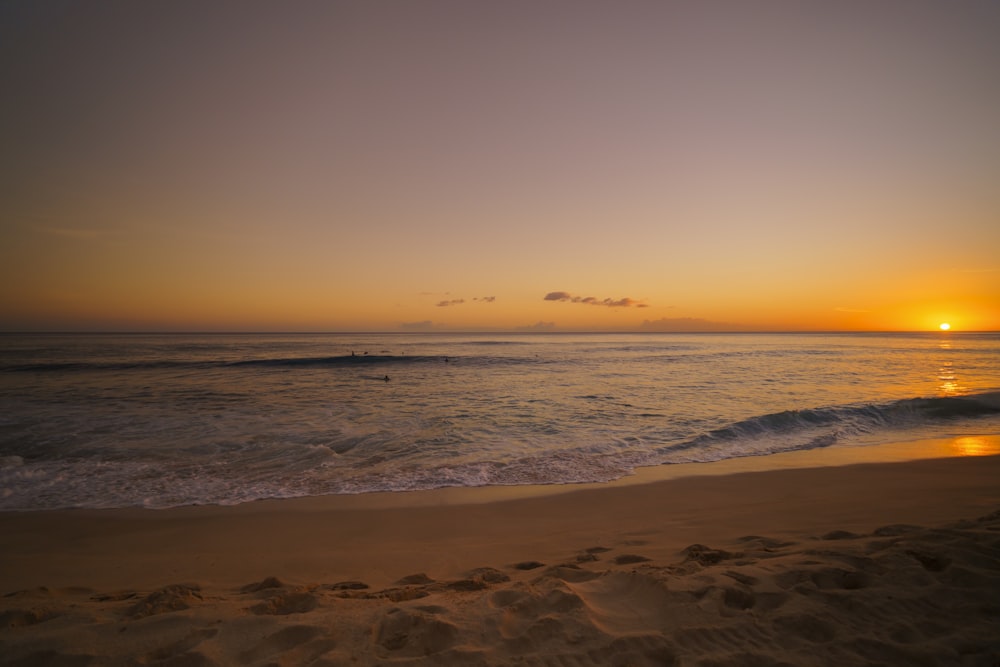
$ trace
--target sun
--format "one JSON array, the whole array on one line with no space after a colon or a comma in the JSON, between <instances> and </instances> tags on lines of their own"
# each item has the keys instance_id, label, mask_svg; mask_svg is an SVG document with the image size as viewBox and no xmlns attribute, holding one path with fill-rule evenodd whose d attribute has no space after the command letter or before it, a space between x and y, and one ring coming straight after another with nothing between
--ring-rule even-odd
<instances>
[{"instance_id":1,"label":"sun","mask_svg":"<svg viewBox=\"0 0 1000 667\"><path fill-rule=\"evenodd\" d=\"M951 327L950 323L944 322L939 325L939 329L943 331L947 331L951 329Z\"/></svg>"}]
</instances>

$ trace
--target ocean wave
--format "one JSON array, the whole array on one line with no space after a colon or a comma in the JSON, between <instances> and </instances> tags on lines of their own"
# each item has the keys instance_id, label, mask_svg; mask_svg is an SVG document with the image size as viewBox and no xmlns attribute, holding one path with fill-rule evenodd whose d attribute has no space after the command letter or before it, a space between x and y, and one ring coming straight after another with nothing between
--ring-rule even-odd
<instances>
[{"instance_id":1,"label":"ocean wave","mask_svg":"<svg viewBox=\"0 0 1000 667\"><path fill-rule=\"evenodd\" d=\"M720 427L676 445L660 448L660 453L673 453L683 450L698 450L705 453L724 445L730 453L744 449L750 454L774 453L780 451L801 450L829 446L848 438L884 430L911 428L953 419L970 418L1000 414L1000 391L962 396L909 398L881 404L850 405L785 411L761 415ZM763 448L752 449L753 443L763 443Z\"/></svg>"},{"instance_id":2,"label":"ocean wave","mask_svg":"<svg viewBox=\"0 0 1000 667\"><path fill-rule=\"evenodd\" d=\"M0 371L13 372L64 372L68 373L81 372L162 370L167 369L216 369L250 367L282 367L291 368L314 367L348 367L393 364L416 364L434 361L440 362L450 358L443 355L375 355L364 354L315 357L282 357L234 360L202 360L198 361L178 360L161 360L118 362L49 362L0 365Z\"/></svg>"},{"instance_id":3,"label":"ocean wave","mask_svg":"<svg viewBox=\"0 0 1000 667\"><path fill-rule=\"evenodd\" d=\"M267 498L420 490L434 488L606 482L631 474L637 467L706 462L820 448L840 444L859 444L855 437L874 434L877 441L891 441L890 432L924 434L968 430L970 420L987 417L986 428L995 433L1000 413L1000 391L954 397L913 398L878 404L860 404L775 412L740 420L685 439L649 431L627 438L605 437L563 448L513 454L512 449L485 451L477 455L457 449L451 456L417 457L403 440L390 447L381 437L347 433L328 442L322 439L296 446L218 447L184 448L181 456L135 460L104 455L52 460L16 455L0 456L0 510L33 510L72 507L136 507L161 508L197 504L231 505Z\"/></svg>"}]
</instances>

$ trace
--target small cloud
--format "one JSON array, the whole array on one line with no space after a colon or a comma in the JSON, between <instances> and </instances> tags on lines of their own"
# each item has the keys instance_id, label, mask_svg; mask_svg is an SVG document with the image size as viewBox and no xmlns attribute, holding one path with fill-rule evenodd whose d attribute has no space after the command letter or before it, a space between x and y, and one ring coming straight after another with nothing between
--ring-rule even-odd
<instances>
[{"instance_id":1,"label":"small cloud","mask_svg":"<svg viewBox=\"0 0 1000 667\"><path fill-rule=\"evenodd\" d=\"M463 298L456 298L454 299L448 299L439 301L436 305L438 307L446 307L460 305L468 302ZM470 300L474 302L487 303L491 303L495 302L496 298L495 296L487 296L485 297L475 297ZM449 292L444 294L450 294Z\"/></svg>"},{"instance_id":2,"label":"small cloud","mask_svg":"<svg viewBox=\"0 0 1000 667\"><path fill-rule=\"evenodd\" d=\"M868 313L872 311L863 309L857 309L845 307L838 307L833 310L838 312L851 313Z\"/></svg>"},{"instance_id":3,"label":"small cloud","mask_svg":"<svg viewBox=\"0 0 1000 667\"><path fill-rule=\"evenodd\" d=\"M644 331L665 332L708 332L741 331L747 330L742 326L728 323L716 322L699 318L663 318L655 320L644 320L639 328Z\"/></svg>"},{"instance_id":4,"label":"small cloud","mask_svg":"<svg viewBox=\"0 0 1000 667\"><path fill-rule=\"evenodd\" d=\"M576 296L564 291L556 291L546 294L542 300L551 301L568 302L596 306L602 306L615 308L624 307L636 307L641 308L648 307L648 305L634 299L627 297L616 299L609 298L599 299L592 296L584 297Z\"/></svg>"},{"instance_id":5,"label":"small cloud","mask_svg":"<svg viewBox=\"0 0 1000 667\"><path fill-rule=\"evenodd\" d=\"M555 322L537 321L536 324L517 327L518 330L523 331L549 331L555 329L556 325Z\"/></svg>"},{"instance_id":6,"label":"small cloud","mask_svg":"<svg viewBox=\"0 0 1000 667\"><path fill-rule=\"evenodd\" d=\"M432 320L424 320L424 321L401 323L400 328L404 330L413 331L424 331L433 329L434 326Z\"/></svg>"}]
</instances>

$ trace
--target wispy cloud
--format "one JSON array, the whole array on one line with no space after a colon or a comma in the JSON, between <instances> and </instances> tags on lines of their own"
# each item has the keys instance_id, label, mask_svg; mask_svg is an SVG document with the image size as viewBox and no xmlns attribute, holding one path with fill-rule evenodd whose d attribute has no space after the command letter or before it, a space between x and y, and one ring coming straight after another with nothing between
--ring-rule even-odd
<instances>
[{"instance_id":1,"label":"wispy cloud","mask_svg":"<svg viewBox=\"0 0 1000 667\"><path fill-rule=\"evenodd\" d=\"M538 321L534 324L517 327L518 330L523 331L549 331L555 329L556 325L555 322Z\"/></svg>"},{"instance_id":2,"label":"wispy cloud","mask_svg":"<svg viewBox=\"0 0 1000 667\"><path fill-rule=\"evenodd\" d=\"M626 307L646 308L649 305L640 301L627 297L616 299L609 298L599 299L593 296L583 297L579 296L563 291L548 292L542 299L548 301L568 302L596 306L602 306L615 308Z\"/></svg>"},{"instance_id":3,"label":"wispy cloud","mask_svg":"<svg viewBox=\"0 0 1000 667\"><path fill-rule=\"evenodd\" d=\"M466 303L466 299L462 298L455 298L457 299L443 300L435 304L439 307L446 307L460 305ZM495 296L486 296L484 297L475 297L470 300L474 302L485 303L491 303L495 302L496 298Z\"/></svg>"},{"instance_id":4,"label":"wispy cloud","mask_svg":"<svg viewBox=\"0 0 1000 667\"><path fill-rule=\"evenodd\" d=\"M430 320L424 320L424 321L400 323L400 329L411 331L425 331L433 329L435 324Z\"/></svg>"}]
</instances>

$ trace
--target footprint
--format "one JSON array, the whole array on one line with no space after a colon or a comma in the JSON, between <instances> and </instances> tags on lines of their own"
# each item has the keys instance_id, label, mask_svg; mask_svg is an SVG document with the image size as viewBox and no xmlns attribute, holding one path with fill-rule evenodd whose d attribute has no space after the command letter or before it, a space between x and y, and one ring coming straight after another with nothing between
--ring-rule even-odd
<instances>
[{"instance_id":1,"label":"footprint","mask_svg":"<svg viewBox=\"0 0 1000 667\"><path fill-rule=\"evenodd\" d=\"M672 606L669 592L661 582L643 574L615 571L587 582L566 584L580 599L595 626L608 634L629 633L660 632L668 625L668 614Z\"/></svg>"},{"instance_id":2,"label":"footprint","mask_svg":"<svg viewBox=\"0 0 1000 667\"><path fill-rule=\"evenodd\" d=\"M614 557L614 564L620 565L631 564L650 561L651 559L640 555L632 554L622 554Z\"/></svg>"},{"instance_id":3,"label":"footprint","mask_svg":"<svg viewBox=\"0 0 1000 667\"><path fill-rule=\"evenodd\" d=\"M490 605L495 608L501 609L522 603L527 599L531 597L530 594L522 590L509 588L496 591L490 596L489 601Z\"/></svg>"},{"instance_id":4,"label":"footprint","mask_svg":"<svg viewBox=\"0 0 1000 667\"><path fill-rule=\"evenodd\" d=\"M436 616L395 608L386 613L379 623L374 634L377 648L384 654L403 657L421 657L433 655L449 648L456 642L458 632L455 626Z\"/></svg>"},{"instance_id":5,"label":"footprint","mask_svg":"<svg viewBox=\"0 0 1000 667\"><path fill-rule=\"evenodd\" d=\"M345 581L332 584L326 584L320 587L324 590L340 591L361 590L369 589L369 585L365 583L357 581Z\"/></svg>"},{"instance_id":6,"label":"footprint","mask_svg":"<svg viewBox=\"0 0 1000 667\"><path fill-rule=\"evenodd\" d=\"M530 560L532 561L524 561L517 563L512 566L514 569L527 571L528 570L536 569L545 565L545 564L538 561Z\"/></svg>"},{"instance_id":7,"label":"footprint","mask_svg":"<svg viewBox=\"0 0 1000 667\"><path fill-rule=\"evenodd\" d=\"M377 592L364 594L361 597L365 599L383 599L395 602L400 602L418 599L429 596L429 594L424 588L407 586L403 587L385 589Z\"/></svg>"},{"instance_id":8,"label":"footprint","mask_svg":"<svg viewBox=\"0 0 1000 667\"><path fill-rule=\"evenodd\" d=\"M193 604L199 603L202 599L200 588L197 584L174 584L153 592L145 598L128 609L124 614L129 618L138 619L158 614L187 609Z\"/></svg>"},{"instance_id":9,"label":"footprint","mask_svg":"<svg viewBox=\"0 0 1000 667\"><path fill-rule=\"evenodd\" d=\"M241 593L248 593L259 592L265 590L278 588L282 588L286 585L276 577L270 576L261 581L245 585L240 590Z\"/></svg>"},{"instance_id":10,"label":"footprint","mask_svg":"<svg viewBox=\"0 0 1000 667\"><path fill-rule=\"evenodd\" d=\"M284 615L309 612L316 608L318 603L317 598L309 592L300 591L279 594L251 607L250 612L259 615Z\"/></svg>"},{"instance_id":11,"label":"footprint","mask_svg":"<svg viewBox=\"0 0 1000 667\"><path fill-rule=\"evenodd\" d=\"M475 581L480 581L487 584L496 584L510 582L510 577L501 571L490 567L480 567L466 573L466 577Z\"/></svg>"},{"instance_id":12,"label":"footprint","mask_svg":"<svg viewBox=\"0 0 1000 667\"><path fill-rule=\"evenodd\" d=\"M702 565L712 565L717 564L725 560L741 557L744 554L738 553L733 553L718 549L713 549L707 546L700 544L693 544L684 549L682 552L685 556L685 562L694 561Z\"/></svg>"}]
</instances>

